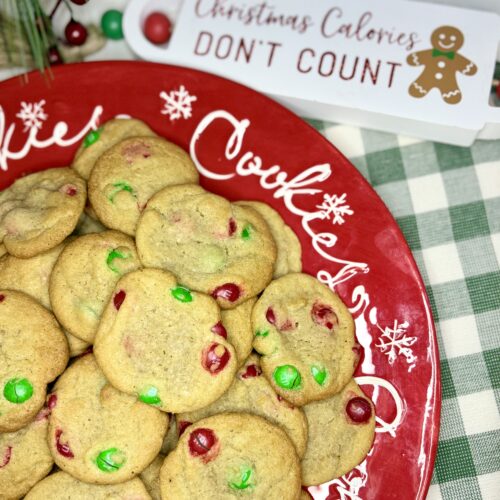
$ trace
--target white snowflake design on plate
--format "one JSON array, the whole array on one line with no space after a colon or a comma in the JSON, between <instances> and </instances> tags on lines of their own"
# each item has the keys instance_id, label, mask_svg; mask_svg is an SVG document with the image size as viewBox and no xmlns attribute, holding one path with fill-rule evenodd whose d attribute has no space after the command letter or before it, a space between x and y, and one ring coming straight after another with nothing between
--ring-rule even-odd
<instances>
[{"instance_id":1,"label":"white snowflake design on plate","mask_svg":"<svg viewBox=\"0 0 500 500\"><path fill-rule=\"evenodd\" d=\"M342 225L345 221L345 217L355 214L354 212L346 202L346 192L339 196L335 194L331 195L325 192L323 203L315 207L321 210L322 219L332 220L332 224L337 224Z\"/></svg>"},{"instance_id":2,"label":"white snowflake design on plate","mask_svg":"<svg viewBox=\"0 0 500 500\"><path fill-rule=\"evenodd\" d=\"M186 119L190 118L192 115L192 103L196 101L198 97L190 95L184 85L181 85L178 90L172 90L168 93L164 91L160 91L160 97L165 100L161 113L169 116L171 122L181 118Z\"/></svg>"},{"instance_id":3,"label":"white snowflake design on plate","mask_svg":"<svg viewBox=\"0 0 500 500\"><path fill-rule=\"evenodd\" d=\"M377 323L377 327L383 333L379 338L379 343L374 345L379 348L381 352L385 353L388 357L389 364L393 365L399 355L405 356L409 373L416 365L417 358L413 353L411 347L417 341L417 337L412 337L405 335L410 324L406 321L400 324L395 320L392 328L388 327L383 328Z\"/></svg>"},{"instance_id":4,"label":"white snowflake design on plate","mask_svg":"<svg viewBox=\"0 0 500 500\"><path fill-rule=\"evenodd\" d=\"M341 500L363 500L360 496L360 490L365 487L368 479L367 468L367 460L365 459L362 463L340 478L333 480L331 484L334 484L337 488Z\"/></svg>"},{"instance_id":5,"label":"white snowflake design on plate","mask_svg":"<svg viewBox=\"0 0 500 500\"><path fill-rule=\"evenodd\" d=\"M33 103L27 103L23 101L21 103L21 107L20 112L15 115L21 119L24 125L24 132L33 129L41 129L45 120L47 120L48 116L44 111L44 106L46 101L42 99L41 101Z\"/></svg>"}]
</instances>

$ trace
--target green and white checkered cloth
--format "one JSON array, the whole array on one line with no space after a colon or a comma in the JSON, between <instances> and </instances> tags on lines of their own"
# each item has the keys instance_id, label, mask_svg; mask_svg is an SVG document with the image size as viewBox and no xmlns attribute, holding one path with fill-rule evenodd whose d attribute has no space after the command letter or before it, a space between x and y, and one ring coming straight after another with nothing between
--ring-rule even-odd
<instances>
[{"instance_id":1,"label":"green and white checkered cloth","mask_svg":"<svg viewBox=\"0 0 500 500\"><path fill-rule=\"evenodd\" d=\"M441 361L442 387L442 412L440 438L434 474L427 500L449 500L500 499L500 141L478 141L470 148L457 147L341 125L334 125L318 121L308 121L347 156L383 199L401 228L412 250L426 285L436 323Z\"/></svg>"}]
</instances>

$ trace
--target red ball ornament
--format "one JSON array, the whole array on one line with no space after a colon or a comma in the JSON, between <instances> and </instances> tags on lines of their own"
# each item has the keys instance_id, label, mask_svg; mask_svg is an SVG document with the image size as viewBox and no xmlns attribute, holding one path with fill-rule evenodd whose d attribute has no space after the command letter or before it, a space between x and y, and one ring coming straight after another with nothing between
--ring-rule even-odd
<instances>
[{"instance_id":1,"label":"red ball ornament","mask_svg":"<svg viewBox=\"0 0 500 500\"><path fill-rule=\"evenodd\" d=\"M58 49L56 46L53 46L48 49L47 56L50 65L53 66L61 64L64 62Z\"/></svg>"},{"instance_id":2,"label":"red ball ornament","mask_svg":"<svg viewBox=\"0 0 500 500\"><path fill-rule=\"evenodd\" d=\"M80 23L72 19L67 25L65 29L65 36L69 44L76 46L79 46L84 44L87 38L88 33L86 28Z\"/></svg>"},{"instance_id":3,"label":"red ball ornament","mask_svg":"<svg viewBox=\"0 0 500 500\"><path fill-rule=\"evenodd\" d=\"M154 44L164 44L171 38L172 25L170 20L164 13L158 12L153 12L147 16L144 26L144 33L147 39Z\"/></svg>"},{"instance_id":4,"label":"red ball ornament","mask_svg":"<svg viewBox=\"0 0 500 500\"><path fill-rule=\"evenodd\" d=\"M82 5L86 4L89 0L69 0L73 3L77 5Z\"/></svg>"}]
</instances>

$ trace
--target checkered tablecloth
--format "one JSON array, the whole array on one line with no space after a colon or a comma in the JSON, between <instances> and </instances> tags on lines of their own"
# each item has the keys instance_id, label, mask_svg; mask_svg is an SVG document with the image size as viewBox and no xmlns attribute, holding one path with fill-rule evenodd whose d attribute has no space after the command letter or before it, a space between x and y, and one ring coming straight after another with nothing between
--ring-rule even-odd
<instances>
[{"instance_id":1,"label":"checkered tablecloth","mask_svg":"<svg viewBox=\"0 0 500 500\"><path fill-rule=\"evenodd\" d=\"M312 125L336 145L352 162L382 198L396 219L412 250L426 285L436 323L441 361L442 387L442 412L439 445L434 474L427 500L447 500L500 499L500 166L500 141L478 141L470 148L456 147L346 126L310 121Z\"/></svg>"}]
</instances>

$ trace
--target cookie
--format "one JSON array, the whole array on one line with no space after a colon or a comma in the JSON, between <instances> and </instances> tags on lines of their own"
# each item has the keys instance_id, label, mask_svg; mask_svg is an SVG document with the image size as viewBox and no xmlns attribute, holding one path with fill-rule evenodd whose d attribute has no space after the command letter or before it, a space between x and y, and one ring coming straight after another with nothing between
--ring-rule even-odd
<instances>
[{"instance_id":1,"label":"cookie","mask_svg":"<svg viewBox=\"0 0 500 500\"><path fill-rule=\"evenodd\" d=\"M160 485L159 475L161 466L162 466L166 455L159 454L155 459L140 475L141 479L143 482L148 492L153 500L161 500Z\"/></svg>"},{"instance_id":2,"label":"cookie","mask_svg":"<svg viewBox=\"0 0 500 500\"><path fill-rule=\"evenodd\" d=\"M119 230L130 235L134 235L139 217L151 196L166 186L170 186L198 182L198 173L194 164L186 152L171 142L159 137L131 137L116 144L107 150L97 161L89 179L89 197L91 204L99 219L107 227Z\"/></svg>"},{"instance_id":3,"label":"cookie","mask_svg":"<svg viewBox=\"0 0 500 500\"><path fill-rule=\"evenodd\" d=\"M18 257L27 258L48 250L58 245L73 231L84 208L86 197L86 189L85 182L75 172L68 168L53 168L22 177L15 181L11 186L0 193L0 242L4 244L7 252Z\"/></svg>"},{"instance_id":4,"label":"cookie","mask_svg":"<svg viewBox=\"0 0 500 500\"><path fill-rule=\"evenodd\" d=\"M252 298L231 309L221 310L222 323L227 333L227 339L233 346L235 350L238 363L240 367L246 360L252 351L253 333L251 322L251 313L257 298Z\"/></svg>"},{"instance_id":5,"label":"cookie","mask_svg":"<svg viewBox=\"0 0 500 500\"><path fill-rule=\"evenodd\" d=\"M76 152L73 162L71 166L83 179L88 180L97 160L106 150L125 139L129 137L142 136L148 136L155 137L156 135L144 122L131 118L129 119L112 119L106 122L98 129L89 132Z\"/></svg>"},{"instance_id":6,"label":"cookie","mask_svg":"<svg viewBox=\"0 0 500 500\"><path fill-rule=\"evenodd\" d=\"M261 363L264 374L278 393L296 405L303 405L309 402L326 398L340 391L351 378L358 360L358 346L355 340L353 319L348 310L339 297L326 286L311 276L297 273L284 276L272 282L266 289L252 310L252 323L255 335L253 345L262 356Z\"/></svg>"},{"instance_id":7,"label":"cookie","mask_svg":"<svg viewBox=\"0 0 500 500\"><path fill-rule=\"evenodd\" d=\"M53 315L29 296L20 292L0 289L0 433L14 431L23 427L32 421L45 402L46 388L47 384L56 378L64 369L68 361L68 345L65 337Z\"/></svg>"},{"instance_id":8,"label":"cookie","mask_svg":"<svg viewBox=\"0 0 500 500\"><path fill-rule=\"evenodd\" d=\"M158 269L146 269L127 274L117 283L103 315L94 343L94 352L97 360L108 380L119 390L131 394L163 411L176 413L198 409L211 403L223 394L231 384L237 367L234 349L226 340L221 329L220 311L214 299L206 295L192 291L178 285L173 275Z\"/></svg>"},{"instance_id":9,"label":"cookie","mask_svg":"<svg viewBox=\"0 0 500 500\"><path fill-rule=\"evenodd\" d=\"M81 216L77 225L74 231L75 235L79 236L92 233L99 233L105 231L107 228L100 223L96 218L91 217L85 210Z\"/></svg>"},{"instance_id":10,"label":"cookie","mask_svg":"<svg viewBox=\"0 0 500 500\"><path fill-rule=\"evenodd\" d=\"M252 209L235 205L223 198L208 192L196 184L164 188L151 198L139 221L136 237L136 243L141 261L146 266L166 269L174 273L182 285L212 295L222 308L232 308L258 294L271 281L276 254L275 244L267 225L259 214Z\"/></svg>"},{"instance_id":11,"label":"cookie","mask_svg":"<svg viewBox=\"0 0 500 500\"><path fill-rule=\"evenodd\" d=\"M297 273L302 271L302 262L301 258L302 252L300 241L292 229L284 221L279 213L269 205L265 203L257 201L237 201L236 205L248 206L254 209L261 215L268 225L277 247L277 256L273 276L274 280L289 273Z\"/></svg>"},{"instance_id":12,"label":"cookie","mask_svg":"<svg viewBox=\"0 0 500 500\"><path fill-rule=\"evenodd\" d=\"M48 443L55 462L59 467L81 481L98 484L115 484L131 479L145 469L159 453L168 424L168 415L142 403L135 398L116 390L107 381L98 366L92 354L88 354L75 361L57 381L51 396L55 399L49 421Z\"/></svg>"},{"instance_id":13,"label":"cookie","mask_svg":"<svg viewBox=\"0 0 500 500\"><path fill-rule=\"evenodd\" d=\"M186 413L181 413L176 416L178 429L183 431L186 426L203 418L225 412L236 412L249 413L263 417L284 430L293 443L300 458L304 455L307 441L307 423L304 413L301 409L294 406L276 394L272 387L262 374L258 355L252 354L237 374L230 388L216 401L210 405L198 411Z\"/></svg>"},{"instance_id":14,"label":"cookie","mask_svg":"<svg viewBox=\"0 0 500 500\"><path fill-rule=\"evenodd\" d=\"M375 410L372 402L362 391L353 379L351 380L342 391L331 398L309 404L303 407L308 421L309 437L305 454L302 460L302 470L303 484L309 486L323 483L343 475L359 464L365 458L373 443L375 431Z\"/></svg>"},{"instance_id":15,"label":"cookie","mask_svg":"<svg viewBox=\"0 0 500 500\"><path fill-rule=\"evenodd\" d=\"M242 413L227 413L206 418L187 428L182 436L176 449L167 456L160 471L160 486L162 499L191 500L213 498L221 499L239 498L245 496L258 499L275 500L299 499L301 490L301 475L299 461L293 445L284 431L260 417Z\"/></svg>"},{"instance_id":16,"label":"cookie","mask_svg":"<svg viewBox=\"0 0 500 500\"><path fill-rule=\"evenodd\" d=\"M151 498L141 480L137 478L118 484L108 485L100 485L84 483L64 472L60 471L52 474L40 482L26 495L25 500L112 500L150 500Z\"/></svg>"},{"instance_id":17,"label":"cookie","mask_svg":"<svg viewBox=\"0 0 500 500\"><path fill-rule=\"evenodd\" d=\"M48 420L42 415L31 423L19 430L11 433L0 433L0 499L17 499L23 497L30 489L34 485L43 478L52 470L53 460L47 445L47 432Z\"/></svg>"},{"instance_id":18,"label":"cookie","mask_svg":"<svg viewBox=\"0 0 500 500\"><path fill-rule=\"evenodd\" d=\"M133 240L128 236L116 231L107 231L100 233L88 234L80 237L69 243L61 253L55 265L50 278L50 299L54 313L61 324L73 335L87 342L92 343L104 308L111 296L115 284L125 273L138 269L140 265Z\"/></svg>"},{"instance_id":19,"label":"cookie","mask_svg":"<svg viewBox=\"0 0 500 500\"><path fill-rule=\"evenodd\" d=\"M0 259L0 288L9 289L23 292L35 299L50 311L52 310L49 295L49 279L55 264L66 243L69 239L54 248L30 258L22 259L12 256L6 255ZM70 358L76 356L82 353L88 348L89 344L78 338L63 330L68 341Z\"/></svg>"}]
</instances>

